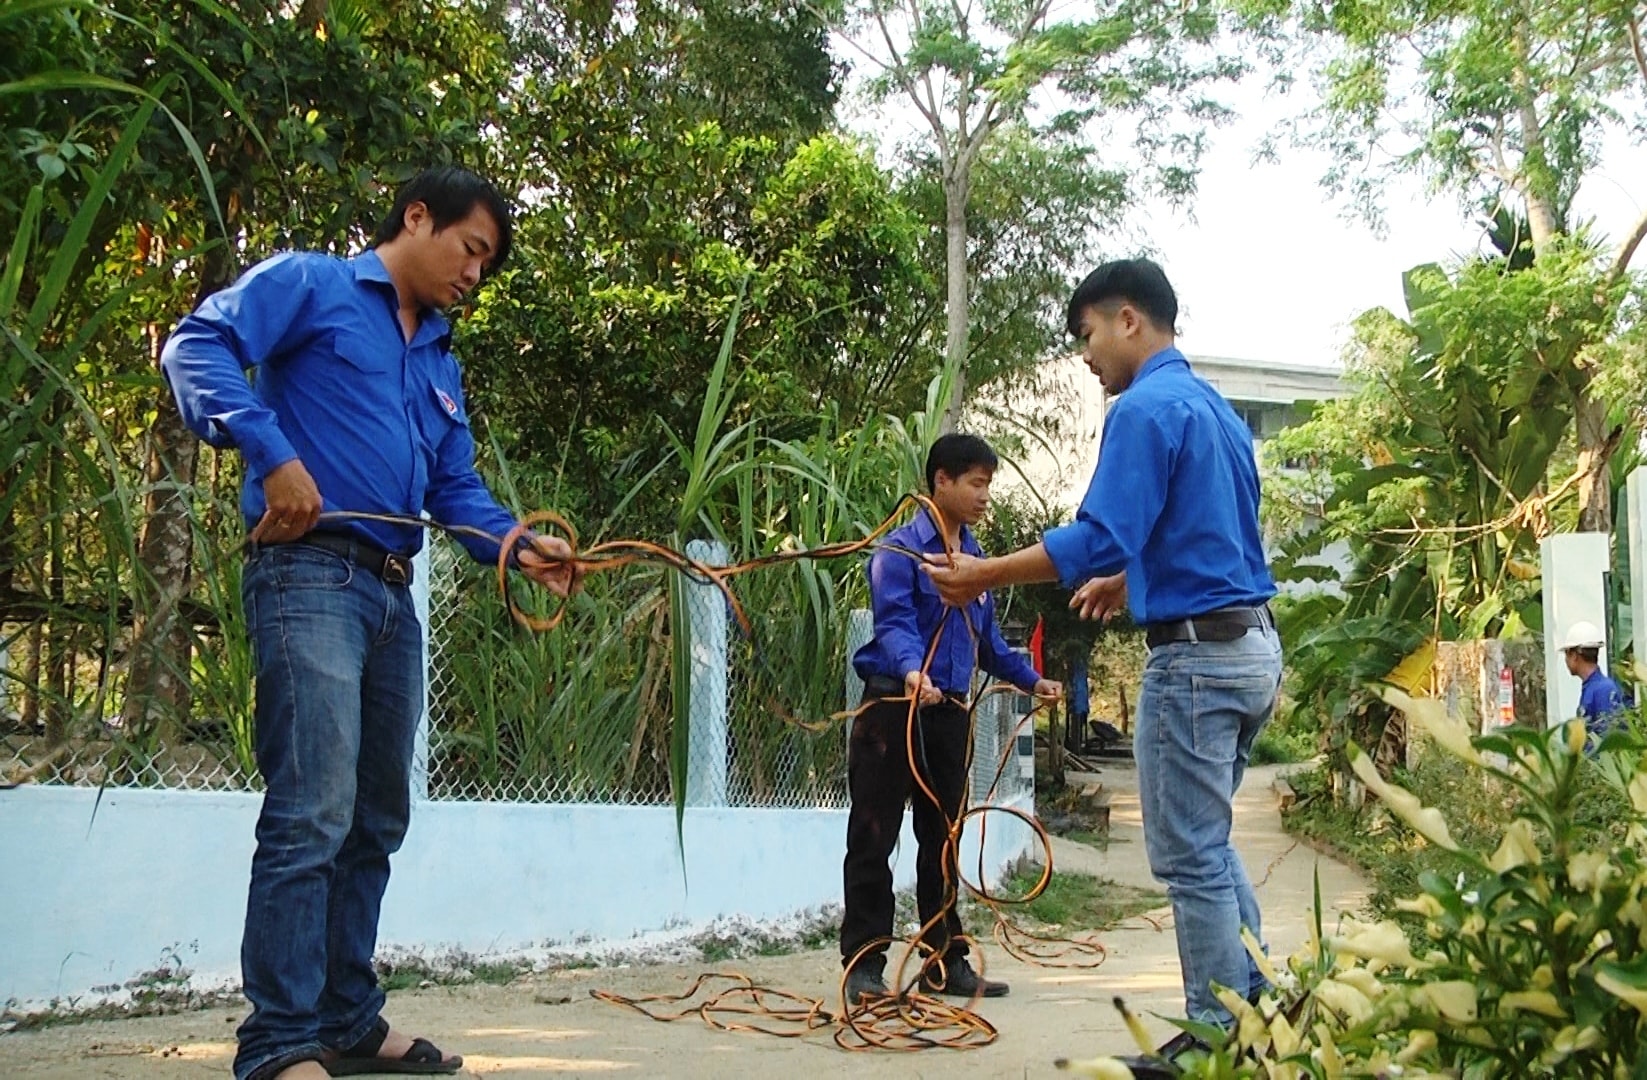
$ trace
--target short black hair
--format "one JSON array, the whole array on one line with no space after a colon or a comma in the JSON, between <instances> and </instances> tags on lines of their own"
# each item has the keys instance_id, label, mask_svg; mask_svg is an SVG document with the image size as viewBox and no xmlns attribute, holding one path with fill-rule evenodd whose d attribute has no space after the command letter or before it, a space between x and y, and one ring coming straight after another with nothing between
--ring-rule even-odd
<instances>
[{"instance_id":1,"label":"short black hair","mask_svg":"<svg viewBox=\"0 0 1647 1080\"><path fill-rule=\"evenodd\" d=\"M928 493L935 491L937 474L940 470L954 480L975 468L984 467L993 471L999 464L999 459L992 447L982 438L973 434L951 433L939 437L931 447L926 458L925 470Z\"/></svg>"},{"instance_id":2,"label":"short black hair","mask_svg":"<svg viewBox=\"0 0 1647 1080\"><path fill-rule=\"evenodd\" d=\"M1577 647L1568 651L1576 653L1584 661L1591 664L1599 664L1600 650L1596 647Z\"/></svg>"},{"instance_id":3,"label":"short black hair","mask_svg":"<svg viewBox=\"0 0 1647 1080\"><path fill-rule=\"evenodd\" d=\"M512 247L512 215L507 200L490 181L463 167L447 165L424 170L398 189L393 207L379 226L373 240L373 247L391 241L403 231L406 210L414 202L423 202L428 208L437 231L462 220L470 214L477 204L485 207L496 223L499 237L498 246L484 272L488 277L503 265Z\"/></svg>"},{"instance_id":4,"label":"short black hair","mask_svg":"<svg viewBox=\"0 0 1647 1080\"><path fill-rule=\"evenodd\" d=\"M1107 262L1098 267L1077 286L1069 302L1066 326L1071 337L1081 338L1081 315L1089 307L1113 301L1123 301L1131 304L1146 315L1159 329L1175 333L1178 304L1175 292L1161 267L1150 259L1138 258Z\"/></svg>"}]
</instances>

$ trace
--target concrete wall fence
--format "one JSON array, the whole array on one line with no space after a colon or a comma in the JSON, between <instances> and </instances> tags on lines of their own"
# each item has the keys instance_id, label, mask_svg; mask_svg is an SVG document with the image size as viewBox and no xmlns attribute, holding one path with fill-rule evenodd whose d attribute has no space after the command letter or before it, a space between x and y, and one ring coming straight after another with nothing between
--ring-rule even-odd
<instances>
[{"instance_id":1,"label":"concrete wall fence","mask_svg":"<svg viewBox=\"0 0 1647 1080\"><path fill-rule=\"evenodd\" d=\"M478 956L505 956L543 945L626 939L647 931L691 928L733 914L766 921L840 901L846 818L843 809L688 808L680 847L673 808L424 801L416 805L406 845L395 859L381 926L380 946L427 954L457 950ZM96 1001L176 955L203 988L235 984L259 794L123 788L94 789L34 784L0 792L0 1001L27 1010L58 1000ZM984 863L993 885L1008 867L1034 850L1030 829L1009 814L988 814ZM895 876L900 888L912 884L915 847L907 816ZM967 826L961 865L970 876L979 864L977 818ZM1030 798L1008 803L1032 811Z\"/></svg>"}]
</instances>

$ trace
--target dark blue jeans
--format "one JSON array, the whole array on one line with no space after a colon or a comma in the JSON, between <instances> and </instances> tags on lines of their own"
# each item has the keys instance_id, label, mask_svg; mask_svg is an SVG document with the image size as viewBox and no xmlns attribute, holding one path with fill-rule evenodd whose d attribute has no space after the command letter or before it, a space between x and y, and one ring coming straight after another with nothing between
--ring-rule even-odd
<instances>
[{"instance_id":1,"label":"dark blue jeans","mask_svg":"<svg viewBox=\"0 0 1647 1080\"><path fill-rule=\"evenodd\" d=\"M253 1010L239 1029L235 1076L243 1080L260 1067L317 1057L323 1049L348 1048L372 1030L384 1001L372 963L390 855L400 847L410 815L409 773L416 727L422 708L422 632L408 587L385 583L330 551L294 544L260 549L245 565L242 592L256 668L256 758L267 789L257 828L242 952L244 990Z\"/></svg>"}]
</instances>

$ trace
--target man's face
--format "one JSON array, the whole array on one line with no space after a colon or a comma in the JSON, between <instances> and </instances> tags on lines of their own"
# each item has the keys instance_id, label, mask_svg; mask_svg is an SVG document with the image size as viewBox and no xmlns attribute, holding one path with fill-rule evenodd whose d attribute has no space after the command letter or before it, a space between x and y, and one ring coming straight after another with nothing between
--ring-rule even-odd
<instances>
[{"instance_id":1,"label":"man's face","mask_svg":"<svg viewBox=\"0 0 1647 1080\"><path fill-rule=\"evenodd\" d=\"M1142 329L1140 313L1128 303L1111 304L1089 305L1081 314L1079 328L1084 345L1083 357L1090 370L1098 377L1106 392L1113 395L1123 392L1130 384L1136 373L1136 357L1138 336Z\"/></svg>"},{"instance_id":2,"label":"man's face","mask_svg":"<svg viewBox=\"0 0 1647 1080\"><path fill-rule=\"evenodd\" d=\"M1563 657L1569 674L1576 676L1580 675L1580 662L1577 650L1570 649L1563 651Z\"/></svg>"},{"instance_id":3,"label":"man's face","mask_svg":"<svg viewBox=\"0 0 1647 1080\"><path fill-rule=\"evenodd\" d=\"M952 477L941 468L936 473L933 501L948 520L968 525L976 525L987 513L990 503L990 490L994 469L986 466L975 466L957 477Z\"/></svg>"},{"instance_id":4,"label":"man's face","mask_svg":"<svg viewBox=\"0 0 1647 1080\"><path fill-rule=\"evenodd\" d=\"M413 298L420 306L443 309L460 300L478 283L496 253L500 240L497 222L483 205L477 202L467 216L441 229L436 229L434 220L425 204L417 202L406 208L405 229L410 244Z\"/></svg>"}]
</instances>

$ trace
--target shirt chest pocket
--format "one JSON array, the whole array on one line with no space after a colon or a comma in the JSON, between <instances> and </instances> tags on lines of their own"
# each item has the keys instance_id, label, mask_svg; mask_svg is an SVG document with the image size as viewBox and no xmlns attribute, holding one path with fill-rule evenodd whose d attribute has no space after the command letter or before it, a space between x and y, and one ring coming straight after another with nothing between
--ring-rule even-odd
<instances>
[{"instance_id":1,"label":"shirt chest pocket","mask_svg":"<svg viewBox=\"0 0 1647 1080\"><path fill-rule=\"evenodd\" d=\"M429 384L423 392L426 396L425 405L435 422L437 431L443 433L449 424L467 428L469 423L463 403L455 391L441 385L441 381L437 379Z\"/></svg>"},{"instance_id":2,"label":"shirt chest pocket","mask_svg":"<svg viewBox=\"0 0 1647 1080\"><path fill-rule=\"evenodd\" d=\"M340 331L334 336L333 351L342 366L340 374L356 373L374 380L393 381L393 385L398 386L400 373L403 368L402 351L396 343L380 341L368 335L350 331Z\"/></svg>"},{"instance_id":3,"label":"shirt chest pocket","mask_svg":"<svg viewBox=\"0 0 1647 1080\"><path fill-rule=\"evenodd\" d=\"M438 375L433 378L422 378L412 394L413 410L421 436L421 445L427 459L427 466L432 472L437 466L436 462L449 436L459 432L467 435L469 423L464 405L454 386L449 388Z\"/></svg>"}]
</instances>

